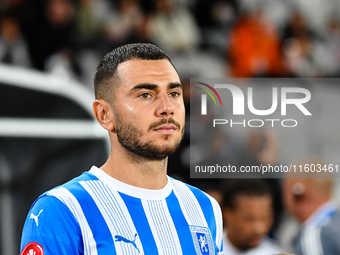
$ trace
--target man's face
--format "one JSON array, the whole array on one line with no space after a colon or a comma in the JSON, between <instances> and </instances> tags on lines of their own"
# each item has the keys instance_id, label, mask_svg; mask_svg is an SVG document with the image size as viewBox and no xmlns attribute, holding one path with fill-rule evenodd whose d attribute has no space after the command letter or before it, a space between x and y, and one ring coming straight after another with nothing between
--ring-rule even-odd
<instances>
[{"instance_id":1,"label":"man's face","mask_svg":"<svg viewBox=\"0 0 340 255\"><path fill-rule=\"evenodd\" d=\"M271 197L267 195L259 196L253 196L241 195L236 197L235 204L233 209L228 208L224 210L224 220L225 220L228 238L235 247L241 250L247 250L258 246L263 238L268 232L273 222L272 203Z\"/></svg>"},{"instance_id":2,"label":"man's face","mask_svg":"<svg viewBox=\"0 0 340 255\"><path fill-rule=\"evenodd\" d=\"M290 213L294 215L295 213L294 206L295 202L293 190L294 180L289 178L285 178L283 181L283 202L285 206L285 207L288 211Z\"/></svg>"},{"instance_id":3,"label":"man's face","mask_svg":"<svg viewBox=\"0 0 340 255\"><path fill-rule=\"evenodd\" d=\"M113 106L114 112L115 128L119 143L129 152L144 158L153 159L163 159L175 151L179 145L184 133L185 116L185 112L182 93L182 87L177 72L168 60L130 60L120 64L117 69L117 74L120 80L120 84L115 93L115 101Z\"/></svg>"},{"instance_id":4,"label":"man's face","mask_svg":"<svg viewBox=\"0 0 340 255\"><path fill-rule=\"evenodd\" d=\"M283 196L283 202L286 210L291 214L299 219L299 212L301 209L301 205L305 204L304 203L307 184L307 183L306 179L298 178L284 178L283 181L283 188L282 192Z\"/></svg>"}]
</instances>

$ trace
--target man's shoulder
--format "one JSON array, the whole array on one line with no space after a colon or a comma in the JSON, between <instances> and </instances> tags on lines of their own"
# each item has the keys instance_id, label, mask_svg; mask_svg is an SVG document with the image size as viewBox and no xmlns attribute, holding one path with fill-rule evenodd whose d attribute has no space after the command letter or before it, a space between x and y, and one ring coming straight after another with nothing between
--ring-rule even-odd
<instances>
[{"instance_id":1,"label":"man's shoulder","mask_svg":"<svg viewBox=\"0 0 340 255\"><path fill-rule=\"evenodd\" d=\"M82 188L81 187L80 183L83 182L94 180L98 180L94 175L88 172L83 172L80 176L76 177L69 181L63 184L53 188L45 192L37 198L35 202L33 203L32 207L34 206L36 202L42 199L45 201L53 201L55 197L56 198L61 201L60 197L62 193L64 197L69 197L76 193L76 194L80 195L82 194L86 194Z\"/></svg>"},{"instance_id":2,"label":"man's shoulder","mask_svg":"<svg viewBox=\"0 0 340 255\"><path fill-rule=\"evenodd\" d=\"M339 226L340 222L340 213L339 209L337 209L334 214L330 219L330 220L325 223L321 228L325 230L333 230L338 232L339 234L340 232L340 230L338 226Z\"/></svg>"},{"instance_id":3,"label":"man's shoulder","mask_svg":"<svg viewBox=\"0 0 340 255\"><path fill-rule=\"evenodd\" d=\"M223 241L222 243L223 233L222 214L221 209L219 205L216 200L206 193L198 188L178 180L172 179L173 186L173 190L177 198L190 226L190 231L200 233L199 231L203 231L202 233L208 229L210 230L211 235L220 251L222 251Z\"/></svg>"},{"instance_id":4,"label":"man's shoulder","mask_svg":"<svg viewBox=\"0 0 340 255\"><path fill-rule=\"evenodd\" d=\"M180 200L185 201L186 206L192 207L194 204L199 208L206 214L207 218L212 217L217 218L219 221L222 217L221 208L217 201L211 196L205 192L198 188L189 184L183 182L172 178L173 186L174 191L176 195Z\"/></svg>"},{"instance_id":5,"label":"man's shoulder","mask_svg":"<svg viewBox=\"0 0 340 255\"><path fill-rule=\"evenodd\" d=\"M75 190L79 188L79 184L82 182L90 181L94 180L98 180L98 178L89 172L83 172L81 175L76 177L71 180L46 192L46 193L50 193L54 191L55 190L62 188L66 189L70 191Z\"/></svg>"},{"instance_id":6,"label":"man's shoulder","mask_svg":"<svg viewBox=\"0 0 340 255\"><path fill-rule=\"evenodd\" d=\"M340 227L339 229L340 221L340 214L339 210L337 210L333 217L326 224L321 227L320 234L321 240L323 244L328 244L326 245L322 245L325 246L332 246L337 247L337 250L340 251Z\"/></svg>"},{"instance_id":7,"label":"man's shoulder","mask_svg":"<svg viewBox=\"0 0 340 255\"><path fill-rule=\"evenodd\" d=\"M172 180L175 192L179 192L183 193L186 189L188 191L196 197L196 199L208 199L214 204L218 202L212 197L208 194L197 187L191 185L176 179L172 178L170 179Z\"/></svg>"},{"instance_id":8,"label":"man's shoulder","mask_svg":"<svg viewBox=\"0 0 340 255\"><path fill-rule=\"evenodd\" d=\"M325 238L326 239L330 238L332 239L336 238L336 239L340 240L340 230L338 226L340 225L340 213L338 209L333 216L327 221L324 224L320 226L320 232L321 238ZM340 246L340 241L339 244Z\"/></svg>"},{"instance_id":9,"label":"man's shoulder","mask_svg":"<svg viewBox=\"0 0 340 255\"><path fill-rule=\"evenodd\" d=\"M327 255L340 254L340 231L339 227L340 221L340 217L339 210L334 211L329 211L330 214L326 215L327 217L323 220L321 224L314 225L308 226L303 228L301 237L297 243L297 251L302 249L302 254L308 254L313 252L327 254Z\"/></svg>"}]
</instances>

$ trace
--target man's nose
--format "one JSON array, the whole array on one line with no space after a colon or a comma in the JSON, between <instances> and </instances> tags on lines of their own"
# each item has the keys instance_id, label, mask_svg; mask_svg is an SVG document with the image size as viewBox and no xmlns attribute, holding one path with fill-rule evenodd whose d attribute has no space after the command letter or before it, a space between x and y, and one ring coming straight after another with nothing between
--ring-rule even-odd
<instances>
[{"instance_id":1,"label":"man's nose","mask_svg":"<svg viewBox=\"0 0 340 255\"><path fill-rule=\"evenodd\" d=\"M264 235L268 233L266 233L268 230L268 224L265 224L267 223L260 221L258 221L253 224L253 232L259 235Z\"/></svg>"},{"instance_id":2,"label":"man's nose","mask_svg":"<svg viewBox=\"0 0 340 255\"><path fill-rule=\"evenodd\" d=\"M170 100L169 96L165 93L160 95L159 95L158 99L158 103L156 111L156 115L160 117L170 116L174 115L174 106L172 102Z\"/></svg>"}]
</instances>

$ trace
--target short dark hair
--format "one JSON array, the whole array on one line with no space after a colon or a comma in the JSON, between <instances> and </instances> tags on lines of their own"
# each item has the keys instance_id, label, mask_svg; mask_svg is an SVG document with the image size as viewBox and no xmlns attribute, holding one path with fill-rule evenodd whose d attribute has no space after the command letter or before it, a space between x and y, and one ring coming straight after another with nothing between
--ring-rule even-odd
<instances>
[{"instance_id":1,"label":"short dark hair","mask_svg":"<svg viewBox=\"0 0 340 255\"><path fill-rule=\"evenodd\" d=\"M94 83L95 95L96 99L103 99L108 102L113 103L111 101L114 96L115 83L119 83L116 76L116 70L119 64L129 60L159 60L164 59L171 61L168 55L162 50L156 46L152 44L148 43L135 43L133 44L127 44L119 47L106 54L99 64L96 71L94 79Z\"/></svg>"},{"instance_id":2,"label":"short dark hair","mask_svg":"<svg viewBox=\"0 0 340 255\"><path fill-rule=\"evenodd\" d=\"M243 195L253 197L260 197L268 195L272 198L271 190L265 181L261 179L231 179L233 180L228 180L223 193L223 206L228 208L231 209L235 209L236 200L238 196L242 196Z\"/></svg>"}]
</instances>

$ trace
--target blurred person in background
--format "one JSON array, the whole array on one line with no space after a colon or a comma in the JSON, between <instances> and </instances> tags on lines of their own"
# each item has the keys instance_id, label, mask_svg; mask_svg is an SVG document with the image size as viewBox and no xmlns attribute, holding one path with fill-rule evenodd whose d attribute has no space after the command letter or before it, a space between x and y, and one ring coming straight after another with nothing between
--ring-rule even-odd
<instances>
[{"instance_id":1,"label":"blurred person in background","mask_svg":"<svg viewBox=\"0 0 340 255\"><path fill-rule=\"evenodd\" d=\"M305 17L302 13L296 11L292 13L283 29L282 34L282 48L284 53L285 59L286 64L289 71L289 75L293 77L314 77L320 75L318 65L313 55L313 45L316 40L317 34L309 26Z\"/></svg>"},{"instance_id":2,"label":"blurred person in background","mask_svg":"<svg viewBox=\"0 0 340 255\"><path fill-rule=\"evenodd\" d=\"M303 14L299 12L294 12L288 20L282 32L282 48L285 57L285 61L291 77L333 77L339 74L340 57L339 52L340 52L338 20L333 18L329 20L328 27L325 27L323 34L311 29L311 28Z\"/></svg>"},{"instance_id":3,"label":"blurred person in background","mask_svg":"<svg viewBox=\"0 0 340 255\"><path fill-rule=\"evenodd\" d=\"M331 255L340 254L340 215L337 207L335 203L332 199L333 179L328 174L326 178L316 178L318 173L312 174L305 173L305 178L294 178L294 175L289 175L283 181L284 204L289 213L293 215L301 224L300 232L294 241L294 253L301 255L308 255L312 254L325 255ZM322 167L326 165L320 162L316 162L316 167L318 163Z\"/></svg>"},{"instance_id":4,"label":"blurred person in background","mask_svg":"<svg viewBox=\"0 0 340 255\"><path fill-rule=\"evenodd\" d=\"M31 65L31 62L29 54L28 47L27 43L23 37L21 30L17 21L13 16L9 15L5 15L0 18L0 62L19 66L28 67Z\"/></svg>"},{"instance_id":5,"label":"blurred person in background","mask_svg":"<svg viewBox=\"0 0 340 255\"><path fill-rule=\"evenodd\" d=\"M163 48L170 53L181 53L191 51L196 49L200 42L201 37L199 28L196 23L192 14L183 6L177 6L175 0L157 0L155 3L155 12L148 24L148 31L151 41Z\"/></svg>"},{"instance_id":6,"label":"blurred person in background","mask_svg":"<svg viewBox=\"0 0 340 255\"><path fill-rule=\"evenodd\" d=\"M223 242L224 244L224 254L231 255L269 255L282 253L283 251L274 241L266 237L272 225L274 219L272 205L273 201L271 191L264 181L260 179L235 179L233 180L228 180L226 187L223 193L223 207L222 207L225 230Z\"/></svg>"},{"instance_id":7,"label":"blurred person in background","mask_svg":"<svg viewBox=\"0 0 340 255\"><path fill-rule=\"evenodd\" d=\"M75 15L76 37L77 43L83 48L90 48L96 50L98 50L102 48L104 33L104 25L107 20L110 13L110 8L105 0L79 0L76 6Z\"/></svg>"},{"instance_id":8,"label":"blurred person in background","mask_svg":"<svg viewBox=\"0 0 340 255\"><path fill-rule=\"evenodd\" d=\"M235 160L235 164L238 168L242 166L260 166L262 165L267 166L269 165L274 166L279 165L279 152L280 144L279 137L276 131L272 129L266 128L253 128L247 133L245 144L236 150L240 151L234 155ZM270 187L273 200L273 205L274 219L270 236L271 236L278 225L279 225L283 210L281 187L279 179L277 179L279 173L273 173L267 177L271 177L263 180ZM260 173L247 173L248 178L260 178L262 177Z\"/></svg>"},{"instance_id":9,"label":"blurred person in background","mask_svg":"<svg viewBox=\"0 0 340 255\"><path fill-rule=\"evenodd\" d=\"M37 6L33 5L34 8L39 8L34 19L30 20L30 26L25 28L27 34L29 39L30 49L33 63L35 67L41 70L56 74L62 77L75 77L80 74L79 68L75 60L75 17L75 4L70 0L49 0L41 2L37 1Z\"/></svg>"},{"instance_id":10,"label":"blurred person in background","mask_svg":"<svg viewBox=\"0 0 340 255\"><path fill-rule=\"evenodd\" d=\"M327 58L327 63L328 63L325 67L325 72L328 78L329 77L340 77L340 20L338 17L334 17L329 20L325 35L325 47L328 51L328 54L323 56L323 57L326 61Z\"/></svg>"},{"instance_id":11,"label":"blurred person in background","mask_svg":"<svg viewBox=\"0 0 340 255\"><path fill-rule=\"evenodd\" d=\"M45 2L45 15L46 21L41 28L41 32L40 43L42 55L40 60L43 68L46 71L64 78L71 78L75 79L80 73L79 67L75 60L75 38L73 37L75 30L75 4L70 0L49 0Z\"/></svg>"},{"instance_id":12,"label":"blurred person in background","mask_svg":"<svg viewBox=\"0 0 340 255\"><path fill-rule=\"evenodd\" d=\"M105 25L106 38L110 48L115 47L123 44L137 42L141 42L145 41L144 25L146 17L145 13L143 11L140 0L120 0L116 2L115 8L112 8L110 15Z\"/></svg>"},{"instance_id":13,"label":"blurred person in background","mask_svg":"<svg viewBox=\"0 0 340 255\"><path fill-rule=\"evenodd\" d=\"M249 131L247 135L245 144L241 150L241 154L237 156L237 165L241 166L242 165L252 166L253 165L275 165L278 163L279 153L279 147L280 145L278 136L277 131L267 128L254 128Z\"/></svg>"},{"instance_id":14,"label":"blurred person in background","mask_svg":"<svg viewBox=\"0 0 340 255\"><path fill-rule=\"evenodd\" d=\"M223 56L225 55L226 47L229 43L229 36L227 36L232 26L237 19L239 14L239 1L235 0L212 0L208 1L204 0L195 0L193 8L193 13L200 28L202 33L201 49L208 50L217 54L218 55Z\"/></svg>"},{"instance_id":15,"label":"blurred person in background","mask_svg":"<svg viewBox=\"0 0 340 255\"><path fill-rule=\"evenodd\" d=\"M270 76L274 77L283 75L285 70L283 63L283 58L280 46L280 38L277 29L261 9L256 9L251 12L242 14L230 32L230 43L228 51L228 55L230 63L230 74L234 77L261 77Z\"/></svg>"}]
</instances>

